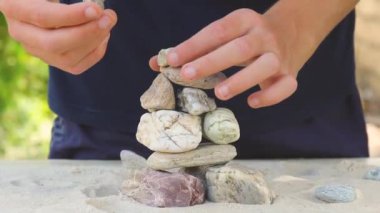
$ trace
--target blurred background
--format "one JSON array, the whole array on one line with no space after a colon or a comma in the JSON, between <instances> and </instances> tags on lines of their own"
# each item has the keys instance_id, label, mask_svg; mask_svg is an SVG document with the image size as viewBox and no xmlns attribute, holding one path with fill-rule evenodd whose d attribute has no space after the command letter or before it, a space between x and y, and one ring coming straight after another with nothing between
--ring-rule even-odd
<instances>
[{"instance_id":1,"label":"blurred background","mask_svg":"<svg viewBox=\"0 0 380 213\"><path fill-rule=\"evenodd\" d=\"M43 63L39 60L29 55L15 42L8 37L7 33L6 22L0 13L0 159L46 159L48 152L51 124L54 117L53 113L48 109L46 98L47 81L48 77L47 65ZM357 80L362 98L363 107L366 113L367 127L367 131L369 135L371 156L380 156L380 43L380 0L366 0L360 2L357 7L357 25L355 39L357 63Z\"/></svg>"}]
</instances>

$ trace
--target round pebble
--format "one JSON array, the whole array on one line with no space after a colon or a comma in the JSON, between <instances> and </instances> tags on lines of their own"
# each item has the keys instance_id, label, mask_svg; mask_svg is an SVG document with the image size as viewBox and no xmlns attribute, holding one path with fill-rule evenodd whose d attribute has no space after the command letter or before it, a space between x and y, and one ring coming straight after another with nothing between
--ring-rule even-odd
<instances>
[{"instance_id":1,"label":"round pebble","mask_svg":"<svg viewBox=\"0 0 380 213\"><path fill-rule=\"evenodd\" d=\"M356 198L356 192L355 188L352 187L347 185L341 185L338 184L334 185L327 185L316 188L314 195L317 199L330 203L346 203L354 201Z\"/></svg>"},{"instance_id":2,"label":"round pebble","mask_svg":"<svg viewBox=\"0 0 380 213\"><path fill-rule=\"evenodd\" d=\"M372 169L368 171L366 175L365 174L364 178L370 180L380 181L380 167L378 167L373 169Z\"/></svg>"}]
</instances>

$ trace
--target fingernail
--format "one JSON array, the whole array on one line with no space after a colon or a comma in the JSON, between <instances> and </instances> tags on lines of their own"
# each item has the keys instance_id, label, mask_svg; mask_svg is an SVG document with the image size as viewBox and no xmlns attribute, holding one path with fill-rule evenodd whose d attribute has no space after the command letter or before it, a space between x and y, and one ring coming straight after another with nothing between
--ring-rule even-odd
<instances>
[{"instance_id":1,"label":"fingernail","mask_svg":"<svg viewBox=\"0 0 380 213\"><path fill-rule=\"evenodd\" d=\"M196 69L195 68L190 66L186 66L183 70L183 73L186 78L191 79L195 77L197 72L196 73Z\"/></svg>"},{"instance_id":2,"label":"fingernail","mask_svg":"<svg viewBox=\"0 0 380 213\"><path fill-rule=\"evenodd\" d=\"M99 22L99 25L100 29L107 29L109 27L110 23L110 18L107 16L105 16L101 18Z\"/></svg>"},{"instance_id":3,"label":"fingernail","mask_svg":"<svg viewBox=\"0 0 380 213\"><path fill-rule=\"evenodd\" d=\"M260 102L259 101L257 98L251 98L250 101L250 105L252 108L256 108L259 107Z\"/></svg>"},{"instance_id":4,"label":"fingernail","mask_svg":"<svg viewBox=\"0 0 380 213\"><path fill-rule=\"evenodd\" d=\"M229 96L230 91L229 93L229 87L227 85L223 85L218 88L218 93L224 98L228 98Z\"/></svg>"},{"instance_id":5,"label":"fingernail","mask_svg":"<svg viewBox=\"0 0 380 213\"><path fill-rule=\"evenodd\" d=\"M92 19L92 18L96 18L97 16L98 15L96 10L92 7L89 7L85 9L85 13L86 17Z\"/></svg>"},{"instance_id":6,"label":"fingernail","mask_svg":"<svg viewBox=\"0 0 380 213\"><path fill-rule=\"evenodd\" d=\"M171 50L168 55L167 58L167 59L169 63L170 64L176 66L178 62L179 58L177 53L173 50Z\"/></svg>"}]
</instances>

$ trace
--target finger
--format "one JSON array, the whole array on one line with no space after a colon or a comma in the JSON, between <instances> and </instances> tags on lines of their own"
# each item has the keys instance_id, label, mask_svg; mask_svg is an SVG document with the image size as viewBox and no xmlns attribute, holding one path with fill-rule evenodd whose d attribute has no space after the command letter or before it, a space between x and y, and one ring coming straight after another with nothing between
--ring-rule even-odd
<instances>
[{"instance_id":1,"label":"finger","mask_svg":"<svg viewBox=\"0 0 380 213\"><path fill-rule=\"evenodd\" d=\"M89 3L65 4L59 4L42 0L29 0L27 4L25 0L8 0L6 5L3 8L3 12L8 16L14 19L37 26L45 28L55 28L73 26L79 25L96 19L100 17L103 13L101 8L97 5L93 3Z\"/></svg>"},{"instance_id":2,"label":"finger","mask_svg":"<svg viewBox=\"0 0 380 213\"><path fill-rule=\"evenodd\" d=\"M67 52L63 54L63 56L66 60L70 62L70 65L75 65L77 64L85 58L92 52L104 43L104 41L107 41L107 44L110 37L110 34L104 36L96 38L93 42L77 48Z\"/></svg>"},{"instance_id":3,"label":"finger","mask_svg":"<svg viewBox=\"0 0 380 213\"><path fill-rule=\"evenodd\" d=\"M76 65L65 70L73 74L80 74L87 70L100 61L104 56L106 52L109 39L109 37L105 40L104 40L102 44L96 49L88 55L81 61Z\"/></svg>"},{"instance_id":4,"label":"finger","mask_svg":"<svg viewBox=\"0 0 380 213\"><path fill-rule=\"evenodd\" d=\"M235 74L223 82L215 88L215 93L218 98L222 100L227 100L249 89L263 81L276 73L280 71L280 63L276 55L272 53L266 53L261 56L254 62L245 68Z\"/></svg>"},{"instance_id":5,"label":"finger","mask_svg":"<svg viewBox=\"0 0 380 213\"><path fill-rule=\"evenodd\" d=\"M246 9L241 9L233 12L229 14L223 18L212 23L204 28L189 39L180 44L168 53L168 62L170 65L175 67L180 66L201 56L211 51L225 43L233 39L241 36L247 33L249 29L250 29L254 19L254 12L250 10Z\"/></svg>"},{"instance_id":6,"label":"finger","mask_svg":"<svg viewBox=\"0 0 380 213\"><path fill-rule=\"evenodd\" d=\"M248 102L249 106L253 108L257 108L269 106L279 103L289 97L296 91L297 87L297 82L295 78L289 75L284 75L269 87L265 89L259 91L252 94L248 97Z\"/></svg>"},{"instance_id":7,"label":"finger","mask_svg":"<svg viewBox=\"0 0 380 213\"><path fill-rule=\"evenodd\" d=\"M94 54L101 46L105 49L104 45L107 46L110 36L108 36L100 42L99 41L100 45L97 45L92 49L86 52L80 51L78 50L66 55L60 54L52 54L42 51L39 49L25 45L24 48L27 52L41 59L46 63L59 68L66 71L70 72L74 74L79 74L83 72L83 65L81 66L78 64L83 64L83 61L87 61L87 58L89 58L89 55Z\"/></svg>"},{"instance_id":8,"label":"finger","mask_svg":"<svg viewBox=\"0 0 380 213\"><path fill-rule=\"evenodd\" d=\"M63 53L72 49L84 46L89 43L91 43L97 38L104 38L116 23L117 19L116 14L111 10L106 10L103 17L98 20L87 23L83 25L73 27L56 29L57 30L50 30L44 29L25 23L13 20L8 21L11 23L9 28L11 36L18 41L27 46L38 48L50 53Z\"/></svg>"},{"instance_id":9,"label":"finger","mask_svg":"<svg viewBox=\"0 0 380 213\"><path fill-rule=\"evenodd\" d=\"M262 43L260 38L254 34L251 33L236 39L205 55L185 65L184 66L181 73L184 78L190 80L205 77L210 75L224 70L228 68L245 62L259 55L262 51Z\"/></svg>"},{"instance_id":10,"label":"finger","mask_svg":"<svg viewBox=\"0 0 380 213\"><path fill-rule=\"evenodd\" d=\"M153 70L158 72L159 70L159 66L157 62L157 56L152 56L154 57L150 58L149 63L150 68Z\"/></svg>"}]
</instances>

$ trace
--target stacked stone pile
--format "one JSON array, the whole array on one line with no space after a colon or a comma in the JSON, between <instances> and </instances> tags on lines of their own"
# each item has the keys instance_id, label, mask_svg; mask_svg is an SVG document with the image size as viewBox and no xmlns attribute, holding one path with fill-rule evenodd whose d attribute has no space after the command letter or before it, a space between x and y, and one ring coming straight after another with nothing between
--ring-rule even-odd
<instances>
[{"instance_id":1,"label":"stacked stone pile","mask_svg":"<svg viewBox=\"0 0 380 213\"><path fill-rule=\"evenodd\" d=\"M187 81L183 80L180 74L180 68L174 68L169 66L166 60L166 55L169 50L161 50L158 56L158 62L161 72L155 79L150 87L141 97L141 106L149 112L143 115L138 126L136 137L138 141L150 149L155 152L149 157L147 162L150 168L158 170L164 170L181 167L189 167L220 164L232 160L236 155L236 148L229 144L238 140L240 136L240 131L238 122L231 110L224 108L217 108L215 100L209 97L203 89L213 89L217 84L226 79L226 76L222 73L217 74L201 79L194 81ZM177 104L174 90L172 82L182 87L177 95ZM202 144L200 143L206 140L212 143ZM181 111L175 111L176 107Z\"/></svg>"},{"instance_id":2,"label":"stacked stone pile","mask_svg":"<svg viewBox=\"0 0 380 213\"><path fill-rule=\"evenodd\" d=\"M231 110L217 107L214 99L209 97L204 90L213 89L217 84L226 79L224 74L220 73L201 79L193 81L185 81L180 74L180 67L170 67L166 60L168 49L160 51L158 58L161 73L156 77L149 88L141 97L141 106L148 111L141 118L137 130L136 137L139 142L154 152L146 161L142 157L127 151L121 152L121 158L126 169L126 179L122 188L123 194L139 202L152 206L162 207L189 206L204 203L205 197L214 202L234 202L250 204L269 204L274 200L274 195L268 187L262 174L258 171L254 171L235 165L223 165L235 158L237 154L236 149L231 143L236 142L240 136L240 130L238 122ZM176 98L172 83L177 84L180 88Z\"/></svg>"}]
</instances>

